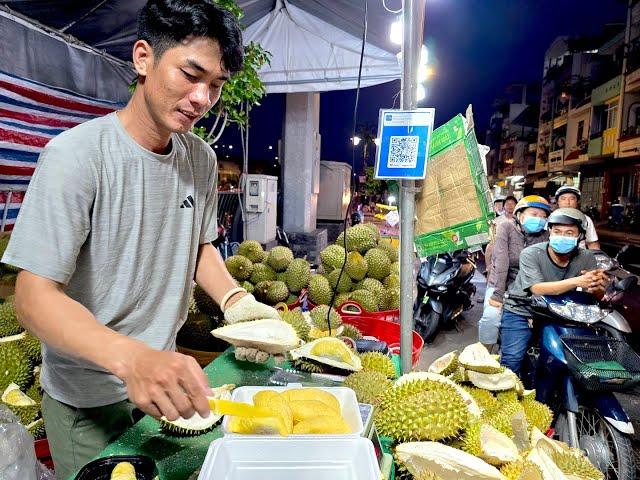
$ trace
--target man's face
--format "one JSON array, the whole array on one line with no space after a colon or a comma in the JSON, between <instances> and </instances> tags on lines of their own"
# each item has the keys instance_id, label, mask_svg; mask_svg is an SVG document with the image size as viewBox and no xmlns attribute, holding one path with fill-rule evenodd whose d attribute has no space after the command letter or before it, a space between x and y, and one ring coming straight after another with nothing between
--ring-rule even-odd
<instances>
[{"instance_id":1,"label":"man's face","mask_svg":"<svg viewBox=\"0 0 640 480\"><path fill-rule=\"evenodd\" d=\"M564 193L558 197L558 206L561 208L573 208L578 209L578 199L575 194L571 193Z\"/></svg>"},{"instance_id":2,"label":"man's face","mask_svg":"<svg viewBox=\"0 0 640 480\"><path fill-rule=\"evenodd\" d=\"M495 202L494 205L494 210L496 214L501 214L503 210L503 202L499 201L501 202Z\"/></svg>"},{"instance_id":3,"label":"man's face","mask_svg":"<svg viewBox=\"0 0 640 480\"><path fill-rule=\"evenodd\" d=\"M573 225L553 225L550 230L550 234L556 236L579 237L580 232L577 226Z\"/></svg>"},{"instance_id":4,"label":"man's face","mask_svg":"<svg viewBox=\"0 0 640 480\"><path fill-rule=\"evenodd\" d=\"M505 213L509 216L513 214L517 202L512 199L509 199L505 201L504 206Z\"/></svg>"},{"instance_id":5,"label":"man's face","mask_svg":"<svg viewBox=\"0 0 640 480\"><path fill-rule=\"evenodd\" d=\"M146 42L138 41L134 47L134 62L144 86L144 98L151 118L161 132L186 133L219 99L222 87L230 74L223 69L221 53L217 41L204 37L196 37L184 41L166 50L159 59L153 56L153 52ZM148 56L141 69L136 61L136 50L142 42L149 50Z\"/></svg>"}]
</instances>

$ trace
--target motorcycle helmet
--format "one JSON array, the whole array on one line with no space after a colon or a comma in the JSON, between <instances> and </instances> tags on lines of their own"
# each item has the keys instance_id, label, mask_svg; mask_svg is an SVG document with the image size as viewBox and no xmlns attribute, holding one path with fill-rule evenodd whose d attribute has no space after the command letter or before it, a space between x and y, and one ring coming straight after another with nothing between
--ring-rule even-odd
<instances>
[{"instance_id":1,"label":"motorcycle helmet","mask_svg":"<svg viewBox=\"0 0 640 480\"><path fill-rule=\"evenodd\" d=\"M549 215L548 220L548 227L550 230L553 225L574 225L578 226L580 233L585 235L587 222L585 215L579 210L572 208L558 208Z\"/></svg>"},{"instance_id":2,"label":"motorcycle helmet","mask_svg":"<svg viewBox=\"0 0 640 480\"><path fill-rule=\"evenodd\" d=\"M532 207L539 208L545 210L548 214L552 211L548 201L544 197L536 195L527 195L520 200L517 204L514 210L514 215L516 215L521 211L527 208Z\"/></svg>"},{"instance_id":3,"label":"motorcycle helmet","mask_svg":"<svg viewBox=\"0 0 640 480\"><path fill-rule=\"evenodd\" d=\"M578 201L580 201L581 197L581 193L580 189L574 186L568 185L564 185L557 189L555 193L555 197L556 201L557 202L559 198L562 194L568 193L572 193L576 196Z\"/></svg>"},{"instance_id":4,"label":"motorcycle helmet","mask_svg":"<svg viewBox=\"0 0 640 480\"><path fill-rule=\"evenodd\" d=\"M505 201L505 197L501 195L499 195L494 198L493 202L494 206L496 204L494 203L503 202Z\"/></svg>"}]
</instances>

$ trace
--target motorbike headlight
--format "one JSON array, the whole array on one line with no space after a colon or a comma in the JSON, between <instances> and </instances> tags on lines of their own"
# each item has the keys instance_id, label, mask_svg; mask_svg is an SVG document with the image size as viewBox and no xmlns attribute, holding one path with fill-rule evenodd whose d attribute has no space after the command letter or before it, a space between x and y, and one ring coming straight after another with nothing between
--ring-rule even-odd
<instances>
[{"instance_id":1,"label":"motorbike headlight","mask_svg":"<svg viewBox=\"0 0 640 480\"><path fill-rule=\"evenodd\" d=\"M587 305L571 302L565 303L550 303L549 308L552 312L563 317L564 318L571 321L585 323L596 323L606 316L607 313L597 305Z\"/></svg>"},{"instance_id":2,"label":"motorbike headlight","mask_svg":"<svg viewBox=\"0 0 640 480\"><path fill-rule=\"evenodd\" d=\"M615 265L614 261L609 256L605 255L597 254L599 255L596 255L597 268L600 269L607 271L612 269L616 266Z\"/></svg>"}]
</instances>

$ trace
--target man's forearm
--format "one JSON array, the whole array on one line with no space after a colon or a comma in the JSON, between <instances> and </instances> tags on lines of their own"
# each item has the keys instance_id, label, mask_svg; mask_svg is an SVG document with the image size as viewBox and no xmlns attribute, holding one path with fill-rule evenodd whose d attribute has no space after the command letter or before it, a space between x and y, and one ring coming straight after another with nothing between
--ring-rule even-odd
<instances>
[{"instance_id":1,"label":"man's forearm","mask_svg":"<svg viewBox=\"0 0 640 480\"><path fill-rule=\"evenodd\" d=\"M225 294L237 286L237 283L229 273L220 254L217 249L210 244L200 245L198 256L195 275L195 281L216 303L220 304Z\"/></svg>"},{"instance_id":2,"label":"man's forearm","mask_svg":"<svg viewBox=\"0 0 640 480\"><path fill-rule=\"evenodd\" d=\"M594 241L596 242L587 242L586 244L588 249L595 250L601 250L601 247L599 241Z\"/></svg>"},{"instance_id":3,"label":"man's forearm","mask_svg":"<svg viewBox=\"0 0 640 480\"><path fill-rule=\"evenodd\" d=\"M530 289L531 293L535 295L559 295L576 288L575 278L570 278L565 280L550 282L546 282L540 283L533 285Z\"/></svg>"},{"instance_id":4,"label":"man's forearm","mask_svg":"<svg viewBox=\"0 0 640 480\"><path fill-rule=\"evenodd\" d=\"M67 355L90 362L119 376L123 363L127 361L128 353L146 347L144 343L126 337L99 323L89 310L66 295L61 285L23 270L18 276L15 295L16 309L20 323L49 346Z\"/></svg>"}]
</instances>

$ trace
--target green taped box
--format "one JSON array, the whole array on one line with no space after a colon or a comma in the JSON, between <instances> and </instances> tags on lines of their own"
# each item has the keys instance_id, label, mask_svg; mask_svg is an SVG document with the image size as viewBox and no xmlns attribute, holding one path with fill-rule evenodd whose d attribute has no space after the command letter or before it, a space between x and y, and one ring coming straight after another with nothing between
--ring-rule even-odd
<instances>
[{"instance_id":1,"label":"green taped box","mask_svg":"<svg viewBox=\"0 0 640 480\"><path fill-rule=\"evenodd\" d=\"M471 108L469 106L466 117L458 115L445 124L434 130L431 141L426 178L416 199L415 245L420 258L481 245L489 242L490 220L495 217L491 204L490 190L474 130Z\"/></svg>"}]
</instances>

